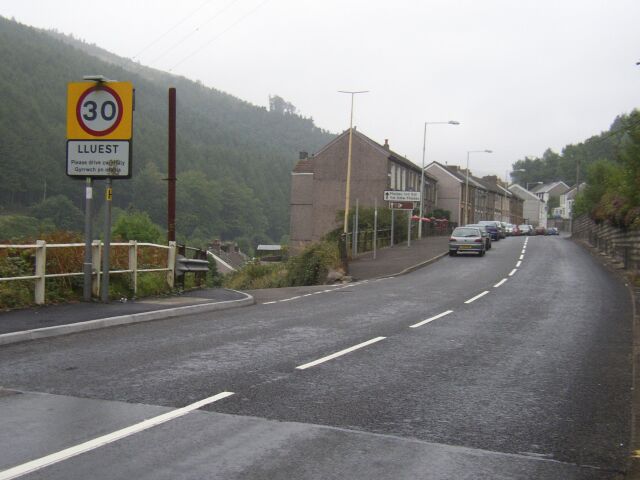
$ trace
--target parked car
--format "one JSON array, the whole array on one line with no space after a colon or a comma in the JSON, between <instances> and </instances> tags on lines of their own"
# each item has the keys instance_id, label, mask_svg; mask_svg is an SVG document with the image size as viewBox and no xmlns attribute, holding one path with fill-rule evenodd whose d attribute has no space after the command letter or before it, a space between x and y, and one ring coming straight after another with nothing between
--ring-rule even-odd
<instances>
[{"instance_id":1,"label":"parked car","mask_svg":"<svg viewBox=\"0 0 640 480\"><path fill-rule=\"evenodd\" d=\"M512 228L512 235L515 236L520 236L523 234L522 232L517 225L513 225Z\"/></svg>"},{"instance_id":2,"label":"parked car","mask_svg":"<svg viewBox=\"0 0 640 480\"><path fill-rule=\"evenodd\" d=\"M486 248L487 251L492 248L492 241L491 236L488 230L486 225L474 224L470 224L468 225L464 225L467 227L471 227L480 229L482 235L485 240L485 244Z\"/></svg>"},{"instance_id":3,"label":"parked car","mask_svg":"<svg viewBox=\"0 0 640 480\"><path fill-rule=\"evenodd\" d=\"M539 226L535 228L535 235L546 235L546 228L543 226Z\"/></svg>"},{"instance_id":4,"label":"parked car","mask_svg":"<svg viewBox=\"0 0 640 480\"><path fill-rule=\"evenodd\" d=\"M551 227L547 229L546 234L547 235L559 235L559 230L555 227Z\"/></svg>"},{"instance_id":5,"label":"parked car","mask_svg":"<svg viewBox=\"0 0 640 480\"><path fill-rule=\"evenodd\" d=\"M472 227L457 227L453 231L449 240L449 255L454 256L460 253L476 253L480 256L485 256L486 251L485 241L480 230L480 229Z\"/></svg>"},{"instance_id":6,"label":"parked car","mask_svg":"<svg viewBox=\"0 0 640 480\"><path fill-rule=\"evenodd\" d=\"M520 235L533 235L533 229L531 225L526 224L522 224L518 226L518 228L522 234Z\"/></svg>"},{"instance_id":7,"label":"parked car","mask_svg":"<svg viewBox=\"0 0 640 480\"><path fill-rule=\"evenodd\" d=\"M480 225L485 225L490 234L493 241L498 241L502 238L501 231L501 227L499 227L499 222L495 221L481 221L477 223Z\"/></svg>"},{"instance_id":8,"label":"parked car","mask_svg":"<svg viewBox=\"0 0 640 480\"><path fill-rule=\"evenodd\" d=\"M505 231L506 236L511 236L513 235L513 231L514 225L509 223L504 223L503 221L503 224Z\"/></svg>"}]
</instances>

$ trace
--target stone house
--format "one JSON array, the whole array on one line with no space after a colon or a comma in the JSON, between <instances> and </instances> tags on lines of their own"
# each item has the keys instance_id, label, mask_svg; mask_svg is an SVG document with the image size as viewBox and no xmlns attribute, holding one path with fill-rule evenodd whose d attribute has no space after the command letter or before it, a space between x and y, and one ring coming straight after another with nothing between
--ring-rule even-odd
<instances>
[{"instance_id":1,"label":"stone house","mask_svg":"<svg viewBox=\"0 0 640 480\"><path fill-rule=\"evenodd\" d=\"M301 153L301 158L294 167L291 177L290 218L290 251L295 254L311 243L318 241L328 233L342 226L343 222L339 212L344 212L345 204L349 130L347 130L309 158ZM387 204L384 200L384 190L419 191L421 182L421 169L417 165L391 150L387 140L382 146L355 129L353 129L350 192L350 208L354 208L357 200L361 207L373 207L376 202L379 208L388 208ZM424 214L431 212L435 208L437 195L437 179L425 173L424 180Z\"/></svg>"}]
</instances>

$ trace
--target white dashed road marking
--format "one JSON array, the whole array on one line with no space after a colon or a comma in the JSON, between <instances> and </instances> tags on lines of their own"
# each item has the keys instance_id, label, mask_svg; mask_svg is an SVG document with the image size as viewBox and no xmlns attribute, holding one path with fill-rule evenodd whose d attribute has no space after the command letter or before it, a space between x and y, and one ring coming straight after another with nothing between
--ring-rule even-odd
<instances>
[{"instance_id":1,"label":"white dashed road marking","mask_svg":"<svg viewBox=\"0 0 640 480\"><path fill-rule=\"evenodd\" d=\"M415 324L410 326L410 328L416 328L433 321L437 319L441 318L454 312L451 310L449 310L432 317Z\"/></svg>"},{"instance_id":2,"label":"white dashed road marking","mask_svg":"<svg viewBox=\"0 0 640 480\"><path fill-rule=\"evenodd\" d=\"M303 370L317 365L333 359L338 357L369 345L381 341L387 337L378 337L359 344L340 351L330 355L308 363L296 367L296 369Z\"/></svg>"}]
</instances>

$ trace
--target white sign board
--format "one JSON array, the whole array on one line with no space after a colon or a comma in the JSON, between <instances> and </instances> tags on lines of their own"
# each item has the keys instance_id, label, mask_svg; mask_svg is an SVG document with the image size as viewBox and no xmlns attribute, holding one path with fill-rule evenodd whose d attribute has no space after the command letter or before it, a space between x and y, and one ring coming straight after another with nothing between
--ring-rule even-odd
<instances>
[{"instance_id":1,"label":"white sign board","mask_svg":"<svg viewBox=\"0 0 640 480\"><path fill-rule=\"evenodd\" d=\"M67 140L67 175L71 176L101 178L127 178L131 177L130 146L130 141L108 140Z\"/></svg>"},{"instance_id":2,"label":"white sign board","mask_svg":"<svg viewBox=\"0 0 640 480\"><path fill-rule=\"evenodd\" d=\"M420 202L421 198L420 192L408 191L384 191L384 200L394 202Z\"/></svg>"}]
</instances>

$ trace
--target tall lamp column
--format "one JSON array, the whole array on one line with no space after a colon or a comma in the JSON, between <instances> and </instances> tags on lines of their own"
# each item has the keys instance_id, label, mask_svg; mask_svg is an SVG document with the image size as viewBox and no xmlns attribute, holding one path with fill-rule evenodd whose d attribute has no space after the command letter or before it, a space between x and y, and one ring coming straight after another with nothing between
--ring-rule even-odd
<instances>
[{"instance_id":1,"label":"tall lamp column","mask_svg":"<svg viewBox=\"0 0 640 480\"><path fill-rule=\"evenodd\" d=\"M424 125L423 148L422 157L422 167L421 172L420 193L421 193L420 200L420 205L419 216L420 218L418 226L418 238L422 238L422 221L424 206L424 177L426 146L426 141L427 125L432 124L444 124L457 125L461 124L457 121L448 121L446 122L425 122Z\"/></svg>"}]
</instances>

